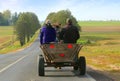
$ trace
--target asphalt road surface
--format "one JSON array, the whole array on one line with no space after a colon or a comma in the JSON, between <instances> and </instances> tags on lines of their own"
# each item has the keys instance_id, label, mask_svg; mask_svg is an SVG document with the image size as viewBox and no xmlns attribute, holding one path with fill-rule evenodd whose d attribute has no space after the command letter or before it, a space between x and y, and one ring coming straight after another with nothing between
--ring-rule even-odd
<instances>
[{"instance_id":1,"label":"asphalt road surface","mask_svg":"<svg viewBox=\"0 0 120 81\"><path fill-rule=\"evenodd\" d=\"M42 52L40 48L39 47L39 40L37 40L29 47L27 47L27 48L20 51L15 52L7 54L0 54L0 81L115 81L110 78L106 76L95 72L95 71L88 68L87 71L86 75L82 76L79 75L77 71L73 71L72 67L65 67L61 69L60 70L53 67L49 67L45 68L45 76L43 77L38 76L38 56L43 53Z\"/></svg>"}]
</instances>

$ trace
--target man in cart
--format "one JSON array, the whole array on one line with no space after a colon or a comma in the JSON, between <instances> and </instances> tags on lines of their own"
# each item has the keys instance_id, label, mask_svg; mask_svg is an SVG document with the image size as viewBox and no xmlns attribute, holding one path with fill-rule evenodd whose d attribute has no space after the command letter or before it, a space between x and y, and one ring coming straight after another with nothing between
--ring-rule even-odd
<instances>
[{"instance_id":1,"label":"man in cart","mask_svg":"<svg viewBox=\"0 0 120 81\"><path fill-rule=\"evenodd\" d=\"M77 41L80 37L79 31L77 27L73 25L72 19L68 18L66 21L66 25L61 31L59 36L60 40L60 43L69 43L73 44L77 43ZM77 55L74 59L76 62L78 60L78 56Z\"/></svg>"},{"instance_id":2,"label":"man in cart","mask_svg":"<svg viewBox=\"0 0 120 81\"><path fill-rule=\"evenodd\" d=\"M66 21L66 25L61 31L59 36L61 44L62 43L76 43L79 38L80 38L79 31L77 27L73 25L72 20L73 19L68 18Z\"/></svg>"}]
</instances>

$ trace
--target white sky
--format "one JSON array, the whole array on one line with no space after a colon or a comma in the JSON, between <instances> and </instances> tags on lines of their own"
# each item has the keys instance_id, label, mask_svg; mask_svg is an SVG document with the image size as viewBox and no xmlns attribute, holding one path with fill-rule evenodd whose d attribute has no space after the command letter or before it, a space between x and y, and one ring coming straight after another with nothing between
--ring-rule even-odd
<instances>
[{"instance_id":1,"label":"white sky","mask_svg":"<svg viewBox=\"0 0 120 81\"><path fill-rule=\"evenodd\" d=\"M69 9L74 17L78 20L120 20L120 0L0 0L0 12L2 12L7 9L11 10L12 13L17 12L34 12L38 17L40 21L45 20L45 19L50 12L57 12L57 11Z\"/></svg>"}]
</instances>

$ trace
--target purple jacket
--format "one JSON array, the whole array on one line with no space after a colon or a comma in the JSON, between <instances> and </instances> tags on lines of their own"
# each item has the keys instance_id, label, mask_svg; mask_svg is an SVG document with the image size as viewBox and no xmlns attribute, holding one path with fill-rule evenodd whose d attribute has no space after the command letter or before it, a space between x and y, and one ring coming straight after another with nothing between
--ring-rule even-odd
<instances>
[{"instance_id":1,"label":"purple jacket","mask_svg":"<svg viewBox=\"0 0 120 81\"><path fill-rule=\"evenodd\" d=\"M42 27L40 34L40 43L43 44L53 42L55 42L56 38L56 33L55 29L51 26L44 25L46 26Z\"/></svg>"}]
</instances>

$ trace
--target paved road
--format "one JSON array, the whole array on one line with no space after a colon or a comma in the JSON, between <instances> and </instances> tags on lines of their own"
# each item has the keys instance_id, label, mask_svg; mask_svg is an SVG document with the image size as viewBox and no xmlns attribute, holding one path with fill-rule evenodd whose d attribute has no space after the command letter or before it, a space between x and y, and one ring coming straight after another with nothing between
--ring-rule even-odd
<instances>
[{"instance_id":1,"label":"paved road","mask_svg":"<svg viewBox=\"0 0 120 81\"><path fill-rule=\"evenodd\" d=\"M43 77L39 77L37 71L38 73L37 63L38 65L38 55L41 54L42 54L42 52L39 48L39 40L36 40L31 46L21 51L16 52L7 54L0 54L0 81L98 81L93 78L88 74L87 74L84 76L79 76L77 71L73 71L71 67L67 67L63 68L60 70L50 67L45 68L45 75L47 75Z\"/></svg>"}]
</instances>

